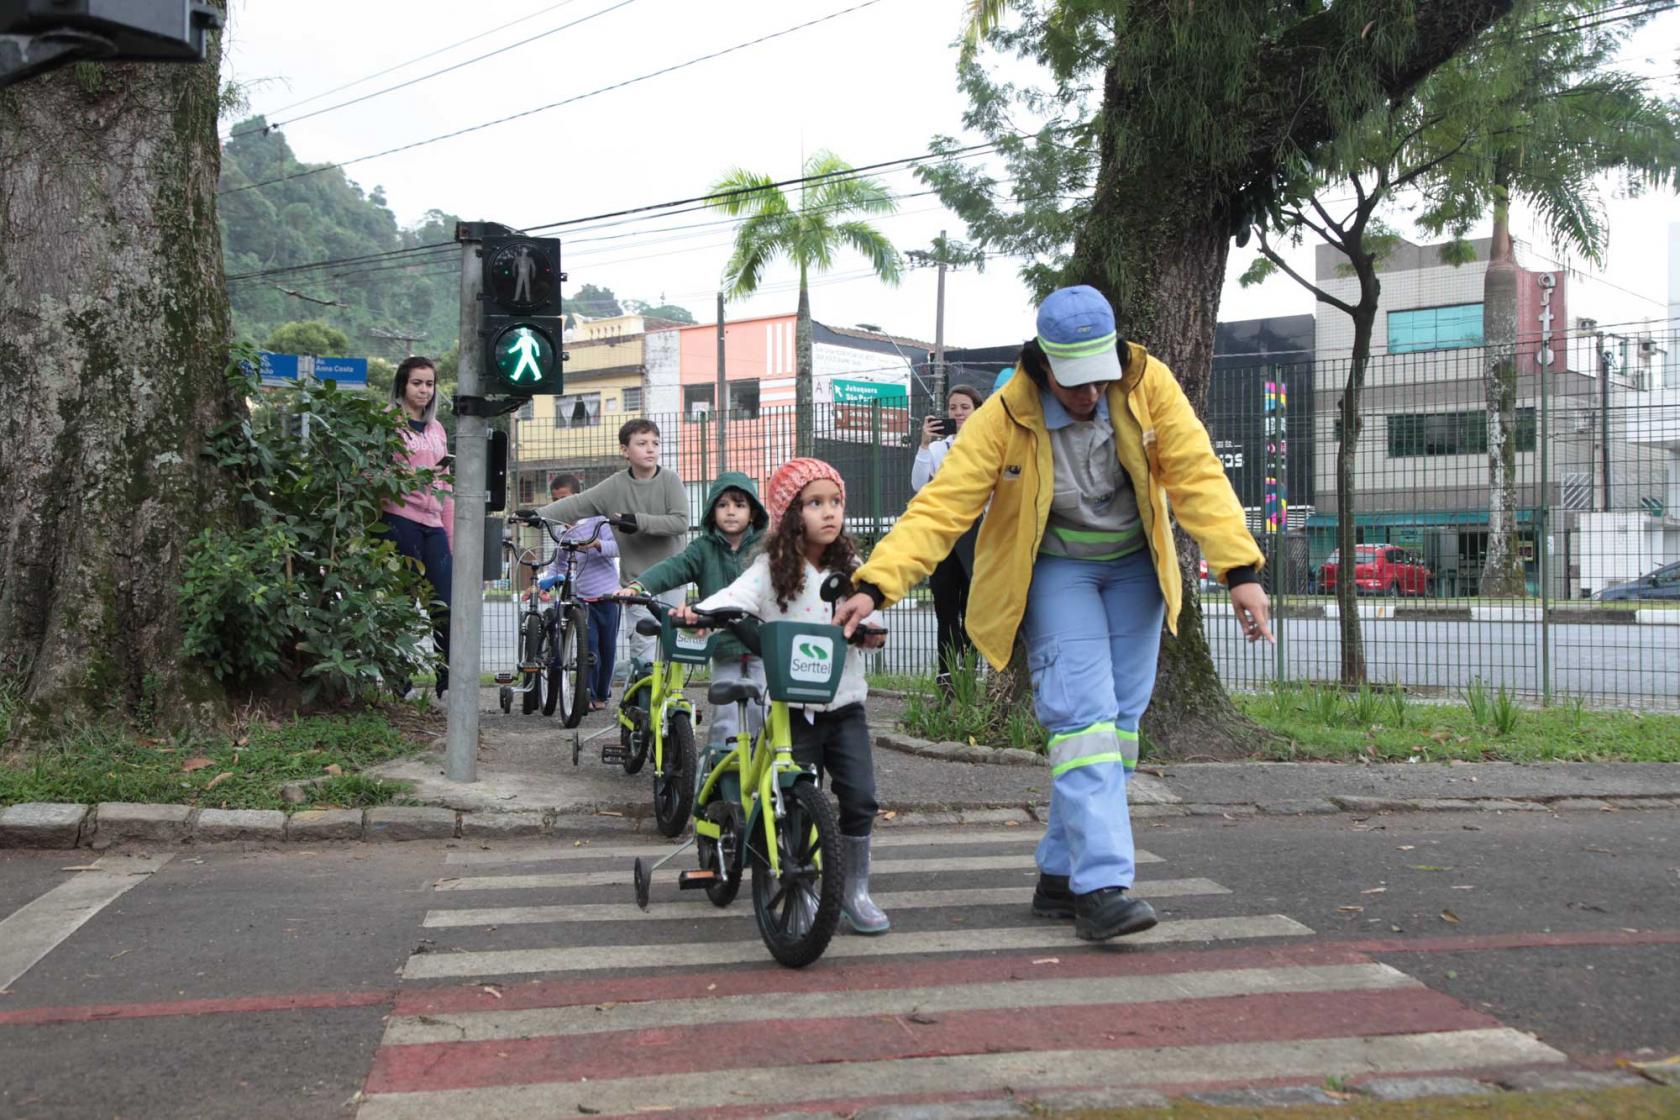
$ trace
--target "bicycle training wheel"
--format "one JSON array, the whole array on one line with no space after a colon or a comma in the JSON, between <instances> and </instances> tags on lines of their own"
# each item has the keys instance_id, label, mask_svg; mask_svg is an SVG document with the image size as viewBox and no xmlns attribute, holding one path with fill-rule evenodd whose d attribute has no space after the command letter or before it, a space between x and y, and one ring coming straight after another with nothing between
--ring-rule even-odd
<instances>
[{"instance_id":1,"label":"bicycle training wheel","mask_svg":"<svg viewBox=\"0 0 1680 1120\"><path fill-rule=\"evenodd\" d=\"M521 648L522 684L522 712L527 715L533 714L542 702L546 675L540 668L545 651L542 619L535 614L525 619Z\"/></svg>"},{"instance_id":2,"label":"bicycle training wheel","mask_svg":"<svg viewBox=\"0 0 1680 1120\"><path fill-rule=\"evenodd\" d=\"M758 835L751 842L753 909L762 938L775 960L794 969L808 965L821 957L835 931L840 914L844 872L838 817L832 801L810 780L796 782L783 796L785 815L776 825L776 841L780 873L773 873Z\"/></svg>"},{"instance_id":3,"label":"bicycle training wheel","mask_svg":"<svg viewBox=\"0 0 1680 1120\"><path fill-rule=\"evenodd\" d=\"M589 681L591 666L591 654L587 642L588 624L586 607L575 607L567 613L561 634L559 666L550 683L561 696L561 714L566 728L577 727L589 710L590 696Z\"/></svg>"},{"instance_id":4,"label":"bicycle training wheel","mask_svg":"<svg viewBox=\"0 0 1680 1120\"><path fill-rule=\"evenodd\" d=\"M689 819L695 793L695 775L697 767L697 755L693 729L687 712L676 712L671 716L664 745L664 773L654 773L653 798L656 822L659 832L666 837L675 837L683 831Z\"/></svg>"}]
</instances>

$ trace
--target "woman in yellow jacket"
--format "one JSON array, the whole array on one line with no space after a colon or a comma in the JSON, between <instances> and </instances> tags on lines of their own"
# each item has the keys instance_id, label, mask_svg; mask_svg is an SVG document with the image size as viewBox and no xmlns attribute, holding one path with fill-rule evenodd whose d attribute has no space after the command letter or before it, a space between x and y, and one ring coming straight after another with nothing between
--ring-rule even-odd
<instances>
[{"instance_id":1,"label":"woman in yellow jacket","mask_svg":"<svg viewBox=\"0 0 1680 1120\"><path fill-rule=\"evenodd\" d=\"M1250 641L1270 638L1267 600L1256 575L1263 559L1210 441L1169 369L1141 347L1119 340L1111 308L1099 291L1082 285L1053 292L1038 309L1037 337L1024 346L1016 374L969 419L942 466L855 575L858 592L840 605L835 620L849 631L868 612L902 599L986 510L977 541L967 629L976 646L995 668L1006 666L1018 627L1024 626L1037 717L1051 734L1052 802L1037 860L1040 873L1032 910L1041 917L1073 917L1078 938L1098 941L1151 928L1158 919L1147 902L1128 896L1135 865L1124 783L1137 762L1137 728L1154 686L1161 626L1176 627L1182 592L1168 509L1201 546L1211 570L1229 585L1236 618Z\"/></svg>"}]
</instances>

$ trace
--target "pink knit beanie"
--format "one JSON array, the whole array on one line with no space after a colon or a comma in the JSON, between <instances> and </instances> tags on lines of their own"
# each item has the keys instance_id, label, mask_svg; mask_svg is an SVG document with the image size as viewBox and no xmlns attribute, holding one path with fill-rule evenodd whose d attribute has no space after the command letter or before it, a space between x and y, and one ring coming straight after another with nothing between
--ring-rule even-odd
<instances>
[{"instance_id":1,"label":"pink knit beanie","mask_svg":"<svg viewBox=\"0 0 1680 1120\"><path fill-rule=\"evenodd\" d=\"M845 499L845 483L838 471L825 461L813 458L795 458L784 463L773 472L766 486L765 503L770 516L771 531L781 524L784 514L805 486L814 481L825 478L839 487L842 503Z\"/></svg>"}]
</instances>

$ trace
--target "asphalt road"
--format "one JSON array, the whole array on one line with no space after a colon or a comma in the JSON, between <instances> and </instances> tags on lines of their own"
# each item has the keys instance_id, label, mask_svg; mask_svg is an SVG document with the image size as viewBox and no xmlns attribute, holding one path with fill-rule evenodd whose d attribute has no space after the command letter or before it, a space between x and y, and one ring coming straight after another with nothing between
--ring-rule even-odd
<instances>
[{"instance_id":1,"label":"asphalt road","mask_svg":"<svg viewBox=\"0 0 1680 1120\"><path fill-rule=\"evenodd\" d=\"M1363 628L1369 679L1455 697L1479 677L1491 691L1502 687L1533 697L1541 694L1541 632L1538 624L1366 619ZM1590 703L1658 709L1680 708L1680 626L1554 624L1550 629L1553 694L1585 697ZM1275 622L1281 648L1249 646L1229 616L1210 616L1205 623L1218 672L1228 687L1253 689L1279 678L1280 667L1285 680L1337 680L1340 672L1340 634L1337 620L1288 618ZM887 672L923 672L931 665L936 639L931 608L895 608L887 613L893 636L880 662ZM512 666L516 616L512 603L486 603L482 654L486 671Z\"/></svg>"},{"instance_id":2,"label":"asphalt road","mask_svg":"<svg viewBox=\"0 0 1680 1120\"><path fill-rule=\"evenodd\" d=\"M1384 1064L1393 1071L1572 1064L1594 1067L1680 1053L1680 810L1619 813L1486 813L1273 819L1171 818L1139 822L1139 893L1154 899L1164 921L1152 935L1100 949L1079 944L1064 924L1032 920L1024 908L1032 877L1030 829L881 830L874 890L894 917L895 931L878 940L838 934L823 962L797 974L770 963L755 935L748 893L723 912L660 876L648 914L630 905L629 850L650 841L618 834L537 842L365 845L279 850L183 849L60 940L0 994L0 1114L9 1117L359 1117L622 1114L733 1105L841 1112L898 1092L937 1098L1076 1083L1207 1085L1252 1079L1314 1084ZM21 932L20 911L94 862L121 870L122 854L0 852L0 934ZM786 1013L774 1032L716 1026ZM798 1075L755 1076L762 1062L801 1064Z\"/></svg>"}]
</instances>

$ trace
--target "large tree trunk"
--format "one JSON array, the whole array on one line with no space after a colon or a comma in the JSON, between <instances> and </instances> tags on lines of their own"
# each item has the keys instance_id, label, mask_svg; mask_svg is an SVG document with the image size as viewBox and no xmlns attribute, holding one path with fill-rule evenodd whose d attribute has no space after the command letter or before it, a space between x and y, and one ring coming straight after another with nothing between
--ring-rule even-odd
<instances>
[{"instance_id":1,"label":"large tree trunk","mask_svg":"<svg viewBox=\"0 0 1680 1120\"><path fill-rule=\"evenodd\" d=\"M1515 433L1517 382L1515 356L1518 274L1509 227L1508 202L1501 188L1494 209L1494 224L1489 263L1484 279L1484 386L1486 403L1489 477L1489 523L1488 540L1479 593L1484 596L1522 596L1527 594L1523 566L1517 544L1516 448Z\"/></svg>"},{"instance_id":2,"label":"large tree trunk","mask_svg":"<svg viewBox=\"0 0 1680 1120\"><path fill-rule=\"evenodd\" d=\"M1231 240L1223 226L1212 218L1218 200L1183 183L1170 186L1122 167L1108 155L1106 140L1103 166L1090 217L1075 246L1071 280L1095 285L1115 304L1121 336L1143 343L1172 368L1191 403L1200 414L1209 385L1218 302ZM1176 637L1163 631L1157 685L1142 724L1152 758L1237 758L1250 756L1266 734L1236 711L1219 680L1203 630L1197 573L1198 547L1174 527L1184 591Z\"/></svg>"},{"instance_id":3,"label":"large tree trunk","mask_svg":"<svg viewBox=\"0 0 1680 1120\"><path fill-rule=\"evenodd\" d=\"M0 492L7 494L11 515L0 539L0 670L22 684L25 735L42 735L67 722L147 709L178 722L212 720L224 710L221 690L181 660L177 599L184 545L202 527L231 509L226 478L201 458L208 433L244 408L224 379L229 323L216 218L219 35L206 65L79 65L0 91L0 385Z\"/></svg>"},{"instance_id":4,"label":"large tree trunk","mask_svg":"<svg viewBox=\"0 0 1680 1120\"><path fill-rule=\"evenodd\" d=\"M801 457L812 456L814 447L814 363L810 304L805 272L802 267L796 323L796 454Z\"/></svg>"}]
</instances>

